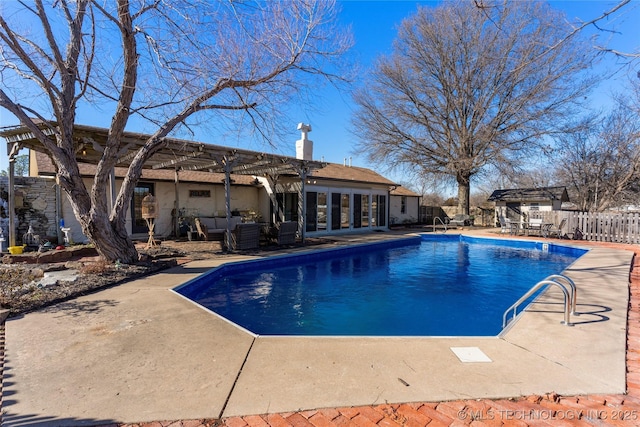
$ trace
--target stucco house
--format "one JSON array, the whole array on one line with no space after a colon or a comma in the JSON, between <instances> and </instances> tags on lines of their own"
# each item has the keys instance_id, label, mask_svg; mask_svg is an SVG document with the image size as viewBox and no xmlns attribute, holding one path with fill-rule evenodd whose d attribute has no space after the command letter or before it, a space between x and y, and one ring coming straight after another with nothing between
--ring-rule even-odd
<instances>
[{"instance_id":1,"label":"stucco house","mask_svg":"<svg viewBox=\"0 0 640 427\"><path fill-rule=\"evenodd\" d=\"M413 224L419 222L420 214L420 196L416 193L409 189L404 187L393 187L390 193L390 225L399 224Z\"/></svg>"},{"instance_id":2,"label":"stucco house","mask_svg":"<svg viewBox=\"0 0 640 427\"><path fill-rule=\"evenodd\" d=\"M562 204L569 201L569 199L566 187L559 186L553 187L507 189L495 190L487 200L495 202L495 216L496 224L500 224L500 219L509 219L518 223L526 221L528 218L543 217L548 213L562 209Z\"/></svg>"},{"instance_id":3,"label":"stucco house","mask_svg":"<svg viewBox=\"0 0 640 427\"><path fill-rule=\"evenodd\" d=\"M411 213L417 195L405 194L405 202L391 203L391 191L398 192L399 185L370 169L343 164L327 163L312 160L312 142L306 138L311 126L304 125L301 140L296 142L297 157L283 156L181 140L170 140L167 148L152 157L144 169L135 190L127 223L127 229L133 237L142 236L149 230L141 214L142 199L148 194L154 195L158 203L158 214L154 229L155 235L164 237L182 235L185 225L191 225L194 218L226 217L228 207L232 216L240 216L243 220L272 224L284 221L296 221L299 225L299 237L318 236L360 231L387 230L390 218L407 218L418 215ZM30 175L49 179L55 187L56 172L52 162L26 128L11 128L0 131L10 147L15 144L30 149ZM78 158L81 173L87 186L91 185L101 142L107 136L107 129L78 125L73 129L78 141ZM117 195L126 173L127 159L149 136L128 132L125 136L129 153L124 154L112 174L112 193ZM66 197L61 197L57 217L50 220L54 225L63 222L74 242L86 241Z\"/></svg>"}]
</instances>

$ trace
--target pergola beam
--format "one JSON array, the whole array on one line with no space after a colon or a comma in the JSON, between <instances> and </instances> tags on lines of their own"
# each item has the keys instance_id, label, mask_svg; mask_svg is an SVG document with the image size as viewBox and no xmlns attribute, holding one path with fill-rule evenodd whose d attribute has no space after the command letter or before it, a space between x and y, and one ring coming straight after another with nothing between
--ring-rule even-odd
<instances>
[{"instance_id":1,"label":"pergola beam","mask_svg":"<svg viewBox=\"0 0 640 427\"><path fill-rule=\"evenodd\" d=\"M172 160L156 164L153 165L151 169L157 170L158 169L164 169L170 167L174 167L179 164L188 161L188 160L202 156L205 153L202 151L197 151L195 152L189 153Z\"/></svg>"}]
</instances>

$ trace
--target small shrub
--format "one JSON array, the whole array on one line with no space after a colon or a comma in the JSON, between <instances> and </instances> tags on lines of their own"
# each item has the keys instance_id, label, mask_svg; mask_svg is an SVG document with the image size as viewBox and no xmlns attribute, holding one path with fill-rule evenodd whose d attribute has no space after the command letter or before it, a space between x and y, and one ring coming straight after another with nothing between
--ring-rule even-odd
<instances>
[{"instance_id":1,"label":"small shrub","mask_svg":"<svg viewBox=\"0 0 640 427\"><path fill-rule=\"evenodd\" d=\"M111 269L111 264L102 259L97 261L85 264L79 269L80 273L85 274L101 274L106 272Z\"/></svg>"}]
</instances>

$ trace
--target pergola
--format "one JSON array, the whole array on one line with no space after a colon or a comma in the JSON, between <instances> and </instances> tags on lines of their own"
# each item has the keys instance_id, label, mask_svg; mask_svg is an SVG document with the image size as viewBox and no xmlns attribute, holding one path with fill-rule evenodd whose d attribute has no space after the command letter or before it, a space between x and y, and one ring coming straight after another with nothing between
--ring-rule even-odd
<instances>
[{"instance_id":1,"label":"pergola","mask_svg":"<svg viewBox=\"0 0 640 427\"><path fill-rule=\"evenodd\" d=\"M275 180L279 176L299 176L301 180L301 202L300 223L301 237L304 242L305 200L305 181L311 171L324 167L325 163L286 156L209 144L174 138L164 138L162 146L144 164L144 169L169 169L175 171L175 209L179 209L178 188L180 171L203 171L213 173L224 173L225 203L227 219L231 218L230 198L231 174L243 175L262 176ZM0 129L0 135L6 140L9 159L9 212L14 212L14 161L20 150L25 148L40 152L48 153L31 130L22 125ZM108 129L82 125L75 125L73 130L76 156L78 163L97 165L102 156L108 133ZM129 163L152 135L130 132L125 132L121 140L121 147L115 166L128 168ZM16 243L14 216L9 215L9 241L11 247ZM56 124L47 123L40 125L40 129L48 136L56 134ZM112 170L110 183L112 204L115 199L115 174ZM229 226L226 231L228 242L232 238Z\"/></svg>"}]
</instances>

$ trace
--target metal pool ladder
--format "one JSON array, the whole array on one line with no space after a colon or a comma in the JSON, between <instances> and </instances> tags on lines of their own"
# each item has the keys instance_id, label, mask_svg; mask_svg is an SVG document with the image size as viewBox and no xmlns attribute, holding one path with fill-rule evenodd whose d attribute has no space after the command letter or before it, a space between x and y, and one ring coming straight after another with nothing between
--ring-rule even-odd
<instances>
[{"instance_id":1,"label":"metal pool ladder","mask_svg":"<svg viewBox=\"0 0 640 427\"><path fill-rule=\"evenodd\" d=\"M442 224L443 228L443 233L446 233L447 229L447 226L440 217L434 217L433 220L433 232L436 232L436 220L437 220Z\"/></svg>"},{"instance_id":2,"label":"metal pool ladder","mask_svg":"<svg viewBox=\"0 0 640 427\"><path fill-rule=\"evenodd\" d=\"M503 329L505 328L509 321L515 319L516 315L517 307L530 297L537 291L543 287L553 285L559 287L563 293L564 297L564 319L562 323L568 326L574 326L570 321L570 314L577 315L576 310L576 295L577 293L575 283L569 278L563 275L555 274L549 276L535 285L503 313ZM507 315L513 310L513 316L508 320Z\"/></svg>"}]
</instances>

